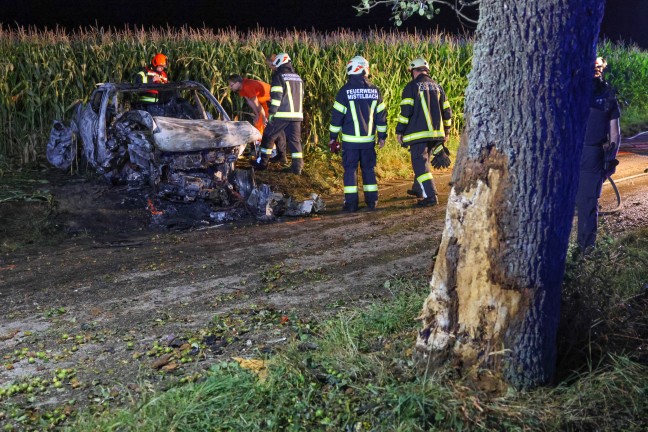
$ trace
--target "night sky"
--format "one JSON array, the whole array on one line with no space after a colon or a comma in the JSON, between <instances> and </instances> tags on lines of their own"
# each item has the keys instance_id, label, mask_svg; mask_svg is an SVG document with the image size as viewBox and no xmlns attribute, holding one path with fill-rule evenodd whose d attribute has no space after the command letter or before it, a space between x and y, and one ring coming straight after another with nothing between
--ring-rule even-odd
<instances>
[{"instance_id":1,"label":"night sky","mask_svg":"<svg viewBox=\"0 0 648 432\"><path fill-rule=\"evenodd\" d=\"M232 27L242 30L259 27L278 29L333 30L338 28L365 29L380 27L391 28L389 9L381 4L369 15L357 16L353 7L359 0L191 0L178 1L122 0L0 0L0 22L5 26L18 24L24 26L53 27L57 25L70 29L86 26L110 26L122 28L126 25L181 27L180 26L221 28ZM613 40L633 41L648 50L648 0L608 0L601 34ZM453 12L442 7L442 14L431 22L418 16L405 22L405 28L438 29L453 32L462 31L461 25Z\"/></svg>"}]
</instances>

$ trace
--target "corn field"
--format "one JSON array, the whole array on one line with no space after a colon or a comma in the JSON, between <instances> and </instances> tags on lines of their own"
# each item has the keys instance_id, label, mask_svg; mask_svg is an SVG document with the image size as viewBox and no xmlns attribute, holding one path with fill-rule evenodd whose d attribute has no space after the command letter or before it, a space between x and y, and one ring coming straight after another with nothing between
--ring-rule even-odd
<instances>
[{"instance_id":1,"label":"corn field","mask_svg":"<svg viewBox=\"0 0 648 432\"><path fill-rule=\"evenodd\" d=\"M472 58L472 41L435 33L408 34L382 31L357 32L343 31L329 33L311 32L272 32L261 29L245 33L229 30L193 29L189 28L154 30L92 28L69 33L58 30L42 31L0 28L0 158L16 159L25 164L43 156L52 120L57 119L69 120L73 103L87 100L96 83L131 81L136 73L147 65L153 54L163 51L171 60L169 74L173 81L192 79L205 84L234 118L249 119L244 101L240 97L231 95L227 88L227 78L232 72L269 82L271 71L264 62L268 54L284 51L291 55L295 68L305 81L305 120L302 128L304 149L311 154L325 151L332 103L336 92L346 79L344 68L348 59L356 55L364 55L371 64L372 81L380 88L388 108L388 123L392 134L398 114L401 89L411 79L406 69L407 62L418 56L426 57L431 65L431 75L444 87L455 115L455 133L462 127L463 100ZM621 47L606 43L603 47L611 62L620 59L614 75L623 86L620 93L628 103L648 107L644 97L648 92L648 54L633 48Z\"/></svg>"},{"instance_id":2,"label":"corn field","mask_svg":"<svg viewBox=\"0 0 648 432\"><path fill-rule=\"evenodd\" d=\"M398 114L401 90L410 78L406 69L407 61L422 54L431 63L432 73L444 87L454 110L460 117L471 59L471 42L436 34L406 34L377 31L361 33L347 32L322 33L312 32L287 32L277 33L261 30L245 33L230 30L215 32L209 29L122 30L95 28L73 32L0 29L0 157L17 158L25 164L42 156L53 119L69 119L71 106L77 101L87 99L96 83L131 81L136 73L146 66L154 53L163 51L170 59L169 77L175 81L189 79L199 81L211 90L232 117L248 119L245 101L227 90L227 77L234 73L269 82L271 71L264 62L268 54L284 51L291 55L295 68L305 81L305 120L302 127L305 151L310 153L323 151L328 141L328 128L332 103L336 92L346 79L344 68L350 58L360 53L371 62L372 81L381 89L388 108L388 119L393 127Z\"/></svg>"}]
</instances>

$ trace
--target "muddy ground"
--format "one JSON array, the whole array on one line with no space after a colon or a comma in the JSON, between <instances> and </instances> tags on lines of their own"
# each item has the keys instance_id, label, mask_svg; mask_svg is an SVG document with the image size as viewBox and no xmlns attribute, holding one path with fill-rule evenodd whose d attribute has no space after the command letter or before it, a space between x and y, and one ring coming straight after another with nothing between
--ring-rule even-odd
<instances>
[{"instance_id":1,"label":"muddy ground","mask_svg":"<svg viewBox=\"0 0 648 432\"><path fill-rule=\"evenodd\" d=\"M257 357L270 353L296 339L307 349L313 348L311 338L320 322L345 308L363 306L392 295L385 281L404 276L429 277L443 225L450 172L435 175L442 205L424 210L411 207L416 201L404 193L411 183L405 180L381 184L380 209L349 214L341 213L341 195L326 196L327 212L309 218L285 218L273 223L245 222L182 230L150 228L151 213L144 200L119 187L111 187L83 178L73 178L47 169L34 184L32 199L0 203L2 254L0 258L0 388L6 388L0 398L0 425L21 423L27 428L63 422L68 415L84 406L96 411L119 404L131 404L141 393L198 377L214 363L234 356ZM615 234L648 223L648 176L633 177L648 167L648 156L622 154L617 180L626 205L620 213L605 217L603 230Z\"/></svg>"}]
</instances>

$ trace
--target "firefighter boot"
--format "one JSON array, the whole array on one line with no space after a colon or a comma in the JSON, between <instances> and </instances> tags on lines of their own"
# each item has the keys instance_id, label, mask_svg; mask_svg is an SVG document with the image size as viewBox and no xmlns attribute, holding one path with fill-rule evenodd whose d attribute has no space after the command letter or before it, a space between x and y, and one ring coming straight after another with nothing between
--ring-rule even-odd
<instances>
[{"instance_id":1,"label":"firefighter boot","mask_svg":"<svg viewBox=\"0 0 648 432\"><path fill-rule=\"evenodd\" d=\"M436 197L436 196L432 197L429 197L418 201L416 205L416 207L431 207L437 205L438 201Z\"/></svg>"},{"instance_id":2,"label":"firefighter boot","mask_svg":"<svg viewBox=\"0 0 648 432\"><path fill-rule=\"evenodd\" d=\"M284 165L288 163L287 158L285 153L281 153L277 152L275 156L271 157L269 160L270 163L277 163L281 165Z\"/></svg>"},{"instance_id":3,"label":"firefighter boot","mask_svg":"<svg viewBox=\"0 0 648 432\"><path fill-rule=\"evenodd\" d=\"M300 159L293 159L290 167L286 167L281 171L284 172L291 173L297 175L301 175L303 167L303 161Z\"/></svg>"},{"instance_id":4,"label":"firefighter boot","mask_svg":"<svg viewBox=\"0 0 648 432\"><path fill-rule=\"evenodd\" d=\"M348 213L350 213L358 211L359 207L357 202L354 203L345 201L343 207L343 212Z\"/></svg>"}]
</instances>

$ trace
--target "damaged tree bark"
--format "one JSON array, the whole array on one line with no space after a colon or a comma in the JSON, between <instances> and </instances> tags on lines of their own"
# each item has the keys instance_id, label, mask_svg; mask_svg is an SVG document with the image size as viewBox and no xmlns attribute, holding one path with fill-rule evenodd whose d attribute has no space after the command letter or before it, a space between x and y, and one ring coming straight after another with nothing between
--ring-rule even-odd
<instances>
[{"instance_id":1,"label":"damaged tree bark","mask_svg":"<svg viewBox=\"0 0 648 432\"><path fill-rule=\"evenodd\" d=\"M560 305L560 291L573 212L579 162L588 107L595 47L604 5L604 0L482 0L470 82L466 96L466 129L453 176L453 186L449 198L444 232L431 282L431 293L425 302L422 315L423 327L417 341L417 348L437 360L451 357L464 370L480 371L477 376L489 376L521 388L531 388L548 382L554 373L556 354L556 336Z\"/></svg>"}]
</instances>

